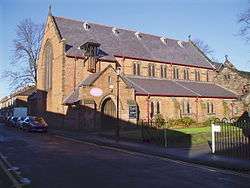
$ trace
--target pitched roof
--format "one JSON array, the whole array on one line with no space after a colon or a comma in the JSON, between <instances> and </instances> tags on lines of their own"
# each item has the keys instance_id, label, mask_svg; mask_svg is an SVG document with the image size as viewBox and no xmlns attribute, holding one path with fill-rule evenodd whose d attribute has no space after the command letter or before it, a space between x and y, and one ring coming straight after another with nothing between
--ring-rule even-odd
<instances>
[{"instance_id":1,"label":"pitched roof","mask_svg":"<svg viewBox=\"0 0 250 188\"><path fill-rule=\"evenodd\" d=\"M212 63L214 66L216 70L216 71L220 71L221 67L222 69L224 65L222 64L224 63L213 62Z\"/></svg>"},{"instance_id":2,"label":"pitched roof","mask_svg":"<svg viewBox=\"0 0 250 188\"><path fill-rule=\"evenodd\" d=\"M110 68L114 70L115 72L115 69L111 66L113 65L108 65L106 68L99 72L98 72L88 75L89 76L78 85L81 86L88 86L90 85L98 79L106 70Z\"/></svg>"},{"instance_id":3,"label":"pitched roof","mask_svg":"<svg viewBox=\"0 0 250 188\"><path fill-rule=\"evenodd\" d=\"M79 97L79 89L81 88L77 87L64 99L63 104L73 104L79 101L80 100Z\"/></svg>"},{"instance_id":4,"label":"pitched roof","mask_svg":"<svg viewBox=\"0 0 250 188\"><path fill-rule=\"evenodd\" d=\"M99 73L94 73L89 75L86 79L81 82L80 86L88 86L92 84L97 78L98 80L98 78L101 74L103 72L97 72Z\"/></svg>"},{"instance_id":5,"label":"pitched roof","mask_svg":"<svg viewBox=\"0 0 250 188\"><path fill-rule=\"evenodd\" d=\"M140 95L168 96L175 97L190 97L213 98L236 99L238 95L218 85L211 83L190 81L170 80L154 78L139 77L131 76L121 76L125 83L135 89L135 94ZM67 96L62 104L72 104L79 101L79 88L84 85L91 85L94 80L98 78L97 73L91 75L84 80L70 93L68 97Z\"/></svg>"},{"instance_id":6,"label":"pitched roof","mask_svg":"<svg viewBox=\"0 0 250 188\"><path fill-rule=\"evenodd\" d=\"M12 95L16 96L17 95L24 96L28 96L32 94L32 93L36 91L36 86L28 86L24 88L23 88L12 94Z\"/></svg>"},{"instance_id":7,"label":"pitched roof","mask_svg":"<svg viewBox=\"0 0 250 188\"><path fill-rule=\"evenodd\" d=\"M230 67L230 66L225 66L229 68L233 71L236 72L240 75L246 78L250 78L250 72L246 71L239 70L235 68ZM213 62L212 63L216 69L216 71L219 71L225 67L224 63L223 65L223 63Z\"/></svg>"},{"instance_id":8,"label":"pitched roof","mask_svg":"<svg viewBox=\"0 0 250 188\"><path fill-rule=\"evenodd\" d=\"M129 80L135 89L136 94L141 95L152 95L161 96L192 97L215 98L237 98L236 94L217 85L212 83L199 82L174 80L167 80L154 78L150 78L132 77L127 76L126 79Z\"/></svg>"},{"instance_id":9,"label":"pitched roof","mask_svg":"<svg viewBox=\"0 0 250 188\"><path fill-rule=\"evenodd\" d=\"M170 39L166 39L166 43L162 42L161 37L148 34L140 33L141 38L137 38L134 31L123 29L118 29L119 33L115 35L112 31L113 27L92 23L88 23L90 27L87 31L84 29L82 21L73 20L54 16L54 19L60 34L62 38L66 38L66 54L69 56L83 56L82 52L77 48L81 45L89 41L90 40L94 40L101 44L100 48L102 56L101 59L115 61L115 56L120 57L126 57L156 61L170 63L174 63L182 65L187 65L207 68L214 69L213 65L211 65L209 61L191 42L187 42Z\"/></svg>"},{"instance_id":10,"label":"pitched roof","mask_svg":"<svg viewBox=\"0 0 250 188\"><path fill-rule=\"evenodd\" d=\"M24 87L20 89L15 91L8 96L6 96L1 99L0 98L0 102L4 102L13 97L18 96L28 96L35 92L36 90L36 86L28 86Z\"/></svg>"},{"instance_id":11,"label":"pitched roof","mask_svg":"<svg viewBox=\"0 0 250 188\"><path fill-rule=\"evenodd\" d=\"M64 99L63 104L72 104L79 101L80 100L79 97L79 91L80 87L85 86L89 86L95 82L107 69L111 68L115 71L111 65L108 65L105 69L99 72L91 74L88 75L86 79L82 80L74 89L68 96Z\"/></svg>"},{"instance_id":12,"label":"pitched roof","mask_svg":"<svg viewBox=\"0 0 250 188\"><path fill-rule=\"evenodd\" d=\"M238 70L238 73L242 76L247 78L250 79L250 72L246 71L244 71Z\"/></svg>"}]
</instances>

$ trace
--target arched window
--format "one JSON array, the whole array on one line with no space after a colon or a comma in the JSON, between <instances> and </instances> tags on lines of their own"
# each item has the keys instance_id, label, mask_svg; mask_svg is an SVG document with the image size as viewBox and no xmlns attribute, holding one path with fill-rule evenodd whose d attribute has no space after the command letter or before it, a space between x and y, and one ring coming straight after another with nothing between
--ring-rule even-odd
<instances>
[{"instance_id":1,"label":"arched window","mask_svg":"<svg viewBox=\"0 0 250 188\"><path fill-rule=\"evenodd\" d=\"M160 105L159 101L157 101L156 105L157 109L156 107L157 112L155 113L160 114Z\"/></svg>"},{"instance_id":2,"label":"arched window","mask_svg":"<svg viewBox=\"0 0 250 188\"><path fill-rule=\"evenodd\" d=\"M214 112L214 106L212 102L207 102L207 114L213 114Z\"/></svg>"},{"instance_id":3,"label":"arched window","mask_svg":"<svg viewBox=\"0 0 250 188\"><path fill-rule=\"evenodd\" d=\"M148 76L151 77L155 77L155 65L153 64L149 64L148 67Z\"/></svg>"},{"instance_id":4,"label":"arched window","mask_svg":"<svg viewBox=\"0 0 250 188\"><path fill-rule=\"evenodd\" d=\"M165 65L161 65L161 78L167 78L167 66Z\"/></svg>"},{"instance_id":5,"label":"arched window","mask_svg":"<svg viewBox=\"0 0 250 188\"><path fill-rule=\"evenodd\" d=\"M134 63L133 66L133 74L139 76L140 76L140 64L138 63Z\"/></svg>"},{"instance_id":6,"label":"arched window","mask_svg":"<svg viewBox=\"0 0 250 188\"><path fill-rule=\"evenodd\" d=\"M173 79L179 79L179 69L177 67L173 67Z\"/></svg>"},{"instance_id":7,"label":"arched window","mask_svg":"<svg viewBox=\"0 0 250 188\"><path fill-rule=\"evenodd\" d=\"M52 46L50 42L47 42L45 46L44 53L44 57L45 73L45 79L44 86L46 87L44 87L46 91L47 91L52 88L52 65L53 55Z\"/></svg>"},{"instance_id":8,"label":"arched window","mask_svg":"<svg viewBox=\"0 0 250 188\"><path fill-rule=\"evenodd\" d=\"M190 101L184 100L183 99L182 106L182 114L191 114L192 108L190 103L188 102Z\"/></svg>"},{"instance_id":9,"label":"arched window","mask_svg":"<svg viewBox=\"0 0 250 188\"><path fill-rule=\"evenodd\" d=\"M200 71L196 70L195 71L195 81L200 81L201 80L200 75Z\"/></svg>"},{"instance_id":10,"label":"arched window","mask_svg":"<svg viewBox=\"0 0 250 188\"><path fill-rule=\"evenodd\" d=\"M186 68L184 70L184 80L189 80L189 70L190 69Z\"/></svg>"},{"instance_id":11,"label":"arched window","mask_svg":"<svg viewBox=\"0 0 250 188\"><path fill-rule=\"evenodd\" d=\"M150 115L152 119L154 115L154 102L151 102L151 112Z\"/></svg>"}]
</instances>

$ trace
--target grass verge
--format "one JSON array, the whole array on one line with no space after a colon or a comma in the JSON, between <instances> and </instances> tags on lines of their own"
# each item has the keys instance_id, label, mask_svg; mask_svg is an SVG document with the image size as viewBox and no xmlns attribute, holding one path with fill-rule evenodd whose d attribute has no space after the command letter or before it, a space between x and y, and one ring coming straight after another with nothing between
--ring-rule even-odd
<instances>
[{"instance_id":1,"label":"grass verge","mask_svg":"<svg viewBox=\"0 0 250 188\"><path fill-rule=\"evenodd\" d=\"M203 145L208 143L208 140L211 140L211 127L207 126L209 127L189 128L168 129L166 131L166 136L168 140L171 147L188 147L196 145ZM121 130L120 133L120 137L123 138L133 140L142 140L142 130L140 129L135 129L133 130ZM162 137L163 133L163 130L158 130L154 131L150 130L150 132L144 131L144 136L148 137L152 136L153 137ZM102 133L103 135L110 136L115 136L115 131L107 131Z\"/></svg>"},{"instance_id":2,"label":"grass verge","mask_svg":"<svg viewBox=\"0 0 250 188\"><path fill-rule=\"evenodd\" d=\"M208 140L211 140L211 127L202 127L198 128L189 128L177 129L173 129L175 130L182 133L191 135L191 144L194 145L198 145L207 144Z\"/></svg>"}]
</instances>

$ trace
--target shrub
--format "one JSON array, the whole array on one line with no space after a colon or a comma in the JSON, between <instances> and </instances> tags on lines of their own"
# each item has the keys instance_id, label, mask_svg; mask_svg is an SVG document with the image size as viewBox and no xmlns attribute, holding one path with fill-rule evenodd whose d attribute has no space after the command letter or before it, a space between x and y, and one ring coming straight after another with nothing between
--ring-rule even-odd
<instances>
[{"instance_id":1,"label":"shrub","mask_svg":"<svg viewBox=\"0 0 250 188\"><path fill-rule=\"evenodd\" d=\"M169 119L168 122L168 127L171 128L187 128L196 123L196 121L189 117L182 117L184 118L176 119Z\"/></svg>"},{"instance_id":2,"label":"shrub","mask_svg":"<svg viewBox=\"0 0 250 188\"><path fill-rule=\"evenodd\" d=\"M166 122L162 115L161 114L157 114L157 116L156 114L154 118L155 120L155 126L158 128L164 128L166 124Z\"/></svg>"},{"instance_id":3,"label":"shrub","mask_svg":"<svg viewBox=\"0 0 250 188\"><path fill-rule=\"evenodd\" d=\"M197 122L196 121L189 117L183 117L182 119L181 117L182 124L183 122L184 127L189 127L193 124Z\"/></svg>"},{"instance_id":4,"label":"shrub","mask_svg":"<svg viewBox=\"0 0 250 188\"><path fill-rule=\"evenodd\" d=\"M217 119L218 121L218 118L213 116L214 117L210 117L201 124L204 124L202 125L206 127L207 126L211 126L211 124L215 122Z\"/></svg>"}]
</instances>

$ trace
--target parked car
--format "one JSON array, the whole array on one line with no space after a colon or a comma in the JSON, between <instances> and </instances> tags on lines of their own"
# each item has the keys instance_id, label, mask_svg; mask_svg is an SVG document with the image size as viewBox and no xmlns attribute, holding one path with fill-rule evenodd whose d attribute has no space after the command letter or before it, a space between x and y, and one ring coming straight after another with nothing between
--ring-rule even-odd
<instances>
[{"instance_id":1,"label":"parked car","mask_svg":"<svg viewBox=\"0 0 250 188\"><path fill-rule=\"evenodd\" d=\"M48 126L48 125L44 120L42 117L31 116L27 116L23 121L21 124L21 128L24 130L26 130L30 132L47 132Z\"/></svg>"},{"instance_id":2,"label":"parked car","mask_svg":"<svg viewBox=\"0 0 250 188\"><path fill-rule=\"evenodd\" d=\"M10 121L12 117L13 116L7 116L6 119L6 125L10 126L8 125L10 125Z\"/></svg>"},{"instance_id":3,"label":"parked car","mask_svg":"<svg viewBox=\"0 0 250 188\"><path fill-rule=\"evenodd\" d=\"M9 124L13 127L17 127L17 121L18 117L11 117L9 121Z\"/></svg>"},{"instance_id":4,"label":"parked car","mask_svg":"<svg viewBox=\"0 0 250 188\"><path fill-rule=\"evenodd\" d=\"M0 123L4 123L5 121L5 117L2 115L0 115Z\"/></svg>"},{"instance_id":5,"label":"parked car","mask_svg":"<svg viewBox=\"0 0 250 188\"><path fill-rule=\"evenodd\" d=\"M25 117L18 117L17 121L16 125L17 123L17 128L23 129L22 128L22 126L21 126L23 122L25 119Z\"/></svg>"},{"instance_id":6,"label":"parked car","mask_svg":"<svg viewBox=\"0 0 250 188\"><path fill-rule=\"evenodd\" d=\"M11 120L9 119L13 116L7 116L6 119L7 122Z\"/></svg>"}]
</instances>

